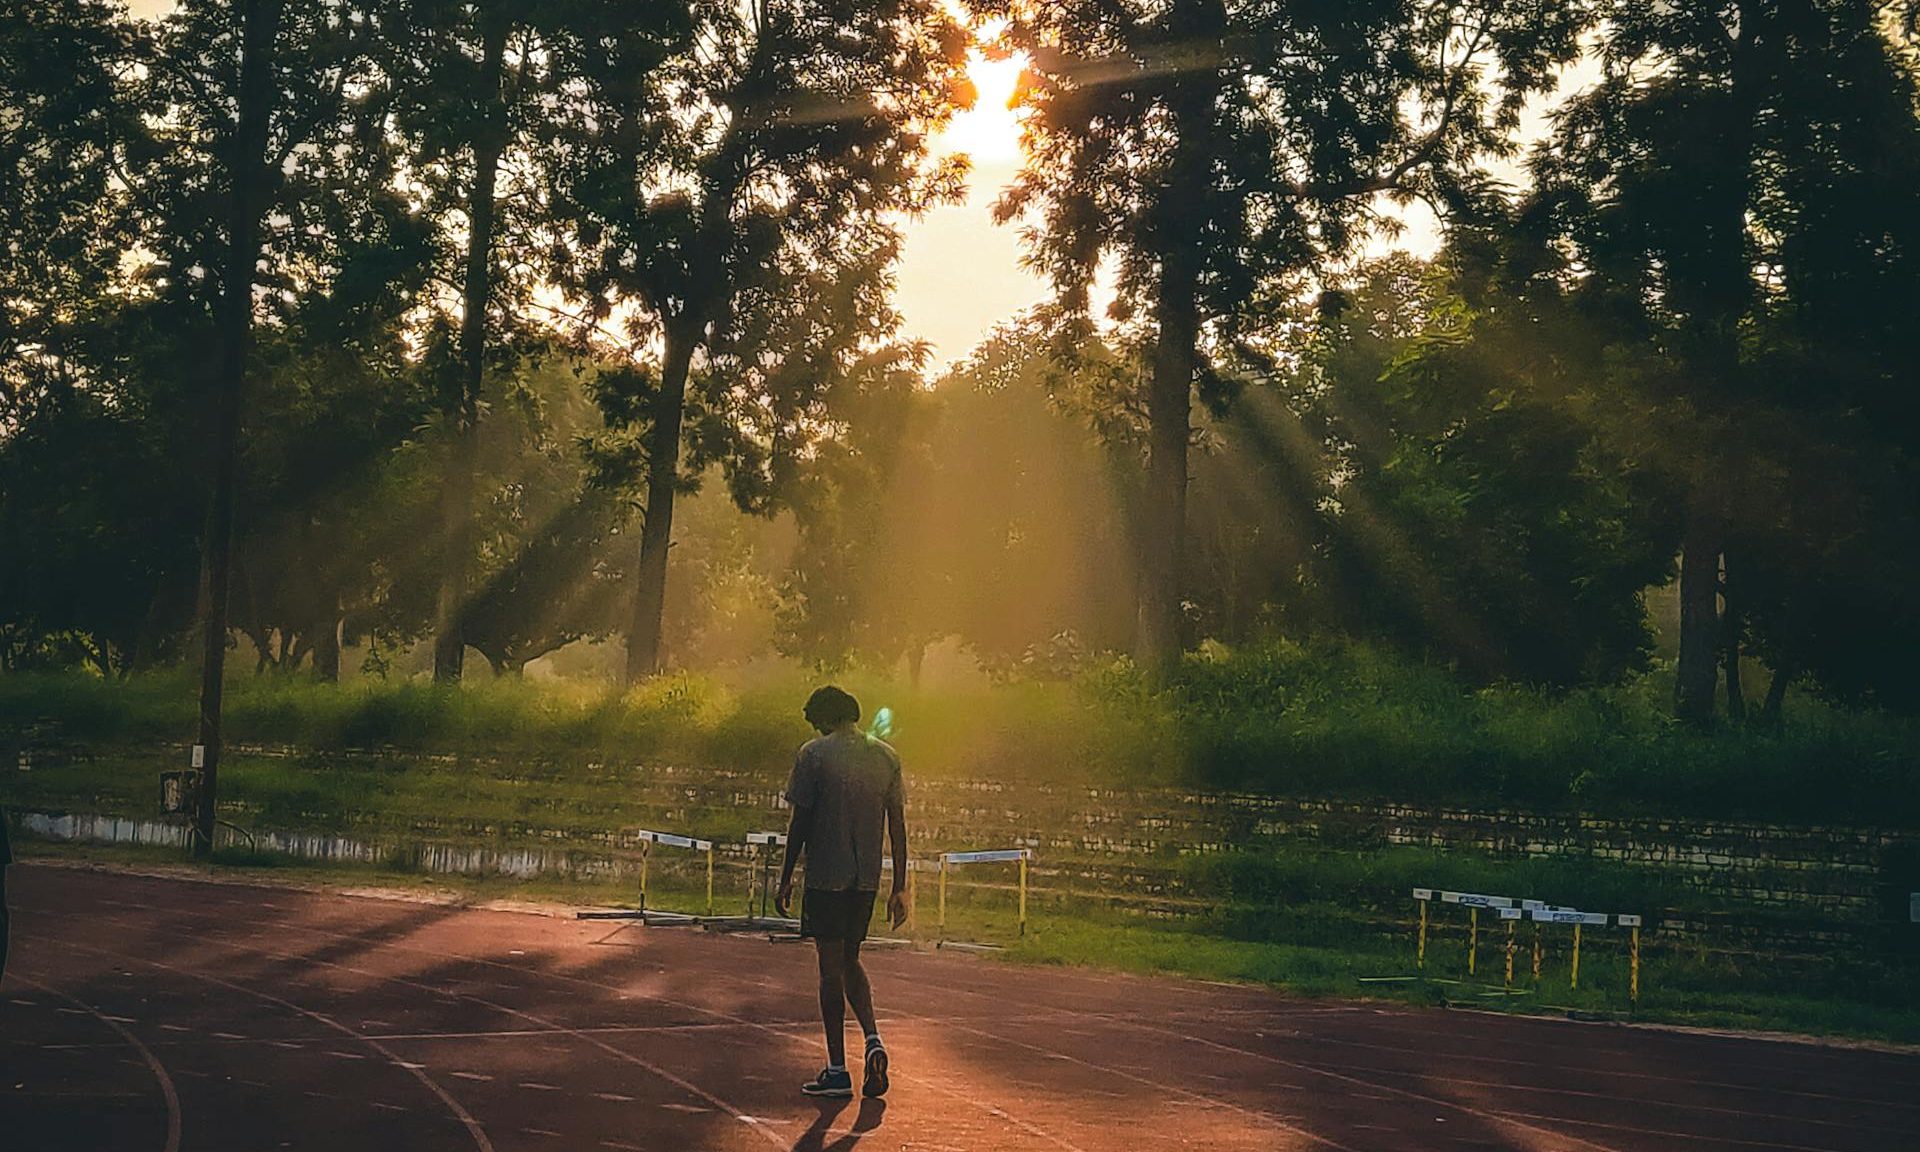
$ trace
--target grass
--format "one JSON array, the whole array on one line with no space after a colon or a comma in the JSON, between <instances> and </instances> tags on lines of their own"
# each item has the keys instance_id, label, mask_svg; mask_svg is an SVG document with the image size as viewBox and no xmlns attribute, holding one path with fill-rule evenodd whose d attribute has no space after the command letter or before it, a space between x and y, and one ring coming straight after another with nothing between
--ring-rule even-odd
<instances>
[{"instance_id":1,"label":"grass","mask_svg":"<svg viewBox=\"0 0 1920 1152\"><path fill-rule=\"evenodd\" d=\"M1700 731L1671 721L1664 675L1556 696L1518 687L1468 688L1445 671L1359 647L1275 642L1231 652L1213 646L1191 656L1165 690L1151 693L1125 663L1091 666L1074 682L979 683L917 694L883 674L857 673L839 678L872 707L888 703L897 715L896 741L915 776L1100 786L1197 786L1440 805L1509 805L1592 813L1827 821L1920 829L1920 726L1903 717L1838 710L1798 697L1778 730L1755 724ZM725 766L779 779L807 731L797 707L818 677L797 668L765 667L719 675L675 674L624 692L599 684L477 679L462 688L372 681L336 686L278 677L236 676L230 687L226 729L229 741L315 752L371 748L459 758L492 757L591 775L600 763L676 763ZM194 734L195 686L177 672L111 683L79 674L0 675L0 740L121 752L181 748Z\"/></svg>"},{"instance_id":2,"label":"grass","mask_svg":"<svg viewBox=\"0 0 1920 1152\"><path fill-rule=\"evenodd\" d=\"M1501 948L1493 931L1483 935L1479 981L1466 980L1464 925L1437 919L1429 945L1429 979L1395 983L1364 982L1414 974L1411 926L1302 914L1301 924L1321 924L1286 941L1242 939L1217 920L1159 924L1069 899L1035 904L1026 938L1019 938L1009 894L989 888L955 887L949 898L948 938L1002 943L998 958L1013 963L1073 966L1268 985L1292 994L1519 1012L1588 1012L1645 1022L1849 1037L1920 1044L1920 997L1909 972L1849 960L1800 967L1651 945L1646 954L1642 1000L1629 1005L1624 944L1617 934L1593 933L1583 951L1580 989L1567 987L1567 939L1552 939L1541 983L1530 989L1524 952L1517 967L1523 996L1498 996ZM460 902L511 901L601 906L631 903L630 883L432 876L397 868L302 862L232 851L217 860L223 877L302 887L371 887L435 893ZM198 872L182 866L178 853L151 849L27 842L16 845L23 860L41 859ZM704 902L696 876L669 871L655 879L656 905L696 911ZM922 948L935 939L930 894L922 890L914 938Z\"/></svg>"},{"instance_id":3,"label":"grass","mask_svg":"<svg viewBox=\"0 0 1920 1152\"><path fill-rule=\"evenodd\" d=\"M1920 738L1912 721L1797 701L1781 728L1686 729L1669 721L1661 677L1556 696L1511 687L1471 690L1441 671L1358 648L1275 643L1234 652L1211 647L1190 657L1167 688L1151 693L1124 663L1088 667L1074 682L979 683L920 693L871 672L837 678L870 705L895 709L898 744L914 777L1024 784L1244 789L1302 796L1714 819L1752 817L1920 829ZM247 826L347 834L381 841L583 846L655 818L730 839L768 820L764 806L721 793L701 807L661 800L661 766L730 771L738 789L775 791L806 732L797 707L817 678L796 669L763 668L726 674L666 676L628 693L593 684L479 679L457 690L415 682L330 685L236 675L230 686L222 813ZM1605 944L1586 956L1580 992L1554 985L1509 1004L1456 984L1360 985L1360 978L1406 974L1410 956L1411 886L1518 893L1576 907L1739 915L1751 923L1814 926L1819 913L1769 910L1700 892L1678 872L1563 859L1534 861L1407 848L1351 849L1335 834L1323 842L1143 860L1193 902L1182 920L1148 918L1174 902L1153 897L1111 905L1066 893L1036 893L1035 933L1015 942L1004 891L955 888L954 932L1011 940L1010 960L1103 966L1275 984L1301 992L1494 1005L1622 1009L1620 957ZM194 683L177 673L110 683L80 675L0 675L0 754L13 744L36 750L32 772L0 772L0 803L44 810L152 816L159 769L181 766L194 725ZM1784 1029L1920 1041L1920 1011L1912 975L1851 954L1803 960L1661 944L1653 950L1641 1017L1693 1024ZM221 858L222 869L293 879L443 885L400 867L342 872L254 853ZM571 880L459 881L462 893L603 903L623 890ZM1436 975L1465 953L1459 922L1435 925ZM658 874L663 900L692 893L669 865Z\"/></svg>"}]
</instances>

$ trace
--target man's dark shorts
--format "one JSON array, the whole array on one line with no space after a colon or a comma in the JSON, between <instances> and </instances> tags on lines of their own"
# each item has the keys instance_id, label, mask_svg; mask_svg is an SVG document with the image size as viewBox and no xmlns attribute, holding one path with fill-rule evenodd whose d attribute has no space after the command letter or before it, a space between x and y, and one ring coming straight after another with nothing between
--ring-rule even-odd
<instances>
[{"instance_id":1,"label":"man's dark shorts","mask_svg":"<svg viewBox=\"0 0 1920 1152\"><path fill-rule=\"evenodd\" d=\"M836 891L807 888L802 899L800 935L818 940L859 942L866 939L877 896L877 891L853 889Z\"/></svg>"}]
</instances>

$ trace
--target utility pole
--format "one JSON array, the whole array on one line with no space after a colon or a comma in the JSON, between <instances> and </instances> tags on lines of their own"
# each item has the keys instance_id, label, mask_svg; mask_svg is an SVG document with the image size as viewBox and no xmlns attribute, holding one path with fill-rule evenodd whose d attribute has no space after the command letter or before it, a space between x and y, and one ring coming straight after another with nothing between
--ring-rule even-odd
<instances>
[{"instance_id":1,"label":"utility pole","mask_svg":"<svg viewBox=\"0 0 1920 1152\"><path fill-rule=\"evenodd\" d=\"M201 552L204 605L204 644L198 742L204 751L191 847L195 858L209 858L213 845L223 703L223 687L231 570L240 408L251 341L252 297L259 250L258 237L266 149L273 91L271 55L285 0L240 0L243 12L241 75L233 153L229 161L230 192L227 269L216 316L217 362L211 386L209 429L214 468Z\"/></svg>"}]
</instances>

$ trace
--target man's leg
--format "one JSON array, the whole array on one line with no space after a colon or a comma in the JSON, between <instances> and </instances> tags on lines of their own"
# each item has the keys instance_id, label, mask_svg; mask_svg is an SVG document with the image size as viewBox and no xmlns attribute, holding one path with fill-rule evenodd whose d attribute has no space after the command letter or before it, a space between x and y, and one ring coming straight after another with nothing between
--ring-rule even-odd
<instances>
[{"instance_id":1,"label":"man's leg","mask_svg":"<svg viewBox=\"0 0 1920 1152\"><path fill-rule=\"evenodd\" d=\"M872 1038L878 1035L870 983L860 958L860 943L856 941L844 941L842 967L845 989L846 1001L851 1007L867 1038Z\"/></svg>"},{"instance_id":2,"label":"man's leg","mask_svg":"<svg viewBox=\"0 0 1920 1152\"><path fill-rule=\"evenodd\" d=\"M863 1063L864 1071L863 1094L869 1097L879 1097L887 1092L889 1085L889 1059L878 1032L870 982L860 958L858 941L849 940L844 945L843 964L847 999L862 1027L865 1039Z\"/></svg>"},{"instance_id":3,"label":"man's leg","mask_svg":"<svg viewBox=\"0 0 1920 1152\"><path fill-rule=\"evenodd\" d=\"M829 1057L829 1065L834 1068L845 1068L844 1022L847 992L844 941L816 939L819 968L819 1001Z\"/></svg>"}]
</instances>

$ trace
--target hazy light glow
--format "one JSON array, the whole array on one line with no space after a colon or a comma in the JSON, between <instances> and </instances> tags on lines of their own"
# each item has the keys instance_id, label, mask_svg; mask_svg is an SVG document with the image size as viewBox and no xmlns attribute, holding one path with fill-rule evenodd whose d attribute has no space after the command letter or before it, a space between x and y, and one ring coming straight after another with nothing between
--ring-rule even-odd
<instances>
[{"instance_id":1,"label":"hazy light glow","mask_svg":"<svg viewBox=\"0 0 1920 1152\"><path fill-rule=\"evenodd\" d=\"M1020 120L1022 113L1011 106L1020 75L1025 66L1025 57L1018 55L999 60L989 59L979 47L968 50L967 75L978 95L973 107L955 115L939 138L938 147L942 152L967 154L978 164L1003 164L1017 160L1020 154Z\"/></svg>"}]
</instances>

